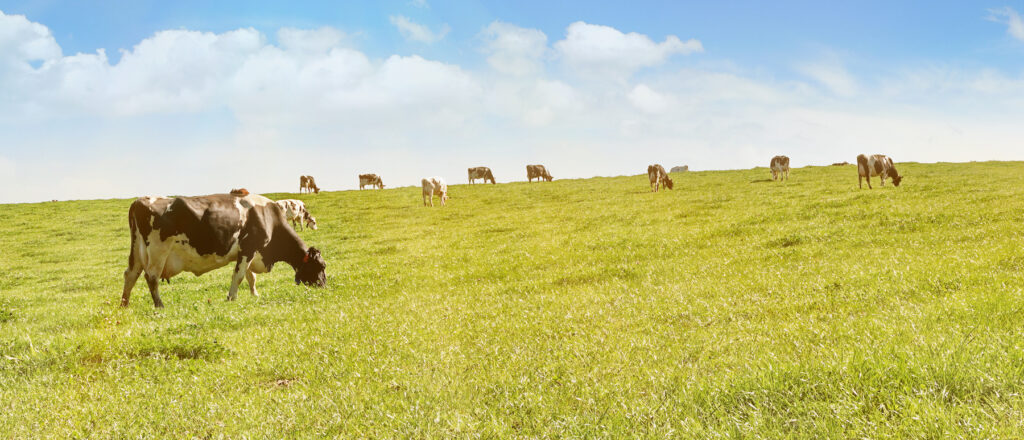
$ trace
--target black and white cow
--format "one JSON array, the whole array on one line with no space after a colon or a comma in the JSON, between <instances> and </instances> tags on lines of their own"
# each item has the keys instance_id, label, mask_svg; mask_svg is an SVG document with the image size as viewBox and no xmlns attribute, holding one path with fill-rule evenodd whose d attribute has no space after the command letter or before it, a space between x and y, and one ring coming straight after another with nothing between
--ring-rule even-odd
<instances>
[{"instance_id":1,"label":"black and white cow","mask_svg":"<svg viewBox=\"0 0 1024 440\"><path fill-rule=\"evenodd\" d=\"M227 299L234 300L243 276L247 279L252 294L257 295L254 273L268 273L275 263L284 261L295 269L295 282L320 287L326 286L325 262L316 248L306 246L287 222L283 209L268 198L253 194L218 194L196 197L140 197L129 208L129 223L131 234L131 246L121 305L128 306L132 289L140 275L144 273L155 307L163 307L158 291L159 279L168 279L184 271L199 275L229 264L235 264Z\"/></svg>"},{"instance_id":2,"label":"black and white cow","mask_svg":"<svg viewBox=\"0 0 1024 440\"><path fill-rule=\"evenodd\" d=\"M880 176L880 183L883 187L886 176L891 177L894 186L899 186L903 178L897 171L894 166L892 159L885 155L877 154L869 156L860 153L857 157L859 189L863 187L862 179L867 179L869 189L872 189L869 177Z\"/></svg>"}]
</instances>

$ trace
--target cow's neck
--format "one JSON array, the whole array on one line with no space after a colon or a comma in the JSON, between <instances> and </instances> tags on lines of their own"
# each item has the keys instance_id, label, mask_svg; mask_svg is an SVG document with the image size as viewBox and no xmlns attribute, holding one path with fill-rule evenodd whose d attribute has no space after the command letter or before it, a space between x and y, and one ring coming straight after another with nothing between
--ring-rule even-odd
<instances>
[{"instance_id":1,"label":"cow's neck","mask_svg":"<svg viewBox=\"0 0 1024 440\"><path fill-rule=\"evenodd\" d=\"M268 255L264 255L265 261L270 264L283 261L287 263L297 270L302 264L306 254L307 250L306 246L299 236L290 228L286 226L278 226L274 231L271 240L267 247L269 251Z\"/></svg>"},{"instance_id":2,"label":"cow's neck","mask_svg":"<svg viewBox=\"0 0 1024 440\"><path fill-rule=\"evenodd\" d=\"M888 172L888 177L893 178L895 178L899 176L897 170L893 167L889 167Z\"/></svg>"}]
</instances>

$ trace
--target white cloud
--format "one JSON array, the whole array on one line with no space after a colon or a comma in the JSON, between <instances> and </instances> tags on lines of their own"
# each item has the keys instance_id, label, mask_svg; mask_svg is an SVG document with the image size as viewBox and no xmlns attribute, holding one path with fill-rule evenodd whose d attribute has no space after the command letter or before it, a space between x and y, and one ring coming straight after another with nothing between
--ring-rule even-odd
<instances>
[{"instance_id":1,"label":"white cloud","mask_svg":"<svg viewBox=\"0 0 1024 440\"><path fill-rule=\"evenodd\" d=\"M31 61L48 61L61 57L61 50L48 28L38 23L31 22L23 15L6 15L0 11L0 61L11 66L21 68L28 68Z\"/></svg>"},{"instance_id":2,"label":"white cloud","mask_svg":"<svg viewBox=\"0 0 1024 440\"><path fill-rule=\"evenodd\" d=\"M796 66L796 70L804 75L826 87L833 93L842 97L851 97L858 93L858 87L857 82L851 74L837 61L833 60L824 62L806 63Z\"/></svg>"},{"instance_id":3,"label":"white cloud","mask_svg":"<svg viewBox=\"0 0 1024 440\"><path fill-rule=\"evenodd\" d=\"M346 40L346 35L339 30L329 27L322 27L314 30L310 30L290 28L282 28L277 32L279 45L284 49L303 53L320 54L327 52L331 49L341 47L342 43Z\"/></svg>"},{"instance_id":4,"label":"white cloud","mask_svg":"<svg viewBox=\"0 0 1024 440\"><path fill-rule=\"evenodd\" d=\"M444 38L451 29L447 24L442 25L441 29L436 32L430 30L427 26L416 23L404 16L399 15L389 17L391 24L397 27L402 36L407 40L430 44L437 42Z\"/></svg>"},{"instance_id":5,"label":"white cloud","mask_svg":"<svg viewBox=\"0 0 1024 440\"><path fill-rule=\"evenodd\" d=\"M486 41L485 53L489 54L487 61L497 71L514 75L526 75L536 73L543 70L544 57L547 50L547 37L541 30L524 28L494 20L481 34Z\"/></svg>"},{"instance_id":6,"label":"white cloud","mask_svg":"<svg viewBox=\"0 0 1024 440\"><path fill-rule=\"evenodd\" d=\"M157 32L125 51L114 64L103 50L65 56L47 27L21 17L0 15L0 125L5 136L0 156L0 201L122 196L155 193L210 193L244 185L255 191L294 190L296 174L314 174L327 189L353 188L356 173L381 173L389 187L414 184L424 175L462 176L467 166L490 165L500 181L521 180L523 163L545 163L558 178L641 173L649 163L688 164L697 169L764 167L766 158L784 152L798 165L851 160L858 152L884 152L900 160L1021 159L1018 144L1024 130L1014 118L1024 106L1024 77L992 68L971 70L938 64L860 77L846 70L839 56L795 64L808 80L784 80L731 63L700 63L700 67L660 68L671 56L698 50L672 36L657 44L646 36L583 23L570 24L566 39L551 46L542 32L496 21L481 32L487 64L478 70L417 56L371 55L349 46L348 36L338 29L280 29L273 39L250 27L222 33L176 30ZM580 74L611 75L616 81L584 81ZM21 175L57 184L27 185ZM552 62L562 62L568 71L546 68ZM640 81L630 75L646 67Z\"/></svg>"},{"instance_id":7,"label":"white cloud","mask_svg":"<svg viewBox=\"0 0 1024 440\"><path fill-rule=\"evenodd\" d=\"M679 54L684 55L703 51L702 43L694 38L684 42L674 35L670 35L662 43L656 43L647 36L639 33L624 33L612 27L590 24L581 21L573 23L568 27L566 38L553 44L555 49L567 64L575 68L599 74L608 74L620 76L628 76L640 68L661 65L672 55Z\"/></svg>"},{"instance_id":8,"label":"white cloud","mask_svg":"<svg viewBox=\"0 0 1024 440\"><path fill-rule=\"evenodd\" d=\"M990 9L988 20L1008 25L1007 33L1017 40L1024 41L1024 22L1016 10L1010 7L1002 7L1004 8Z\"/></svg>"},{"instance_id":9,"label":"white cloud","mask_svg":"<svg viewBox=\"0 0 1024 440\"><path fill-rule=\"evenodd\" d=\"M661 114L673 107L674 103L672 98L655 91L645 84L637 84L629 93L627 97L634 106L642 111L653 114Z\"/></svg>"}]
</instances>

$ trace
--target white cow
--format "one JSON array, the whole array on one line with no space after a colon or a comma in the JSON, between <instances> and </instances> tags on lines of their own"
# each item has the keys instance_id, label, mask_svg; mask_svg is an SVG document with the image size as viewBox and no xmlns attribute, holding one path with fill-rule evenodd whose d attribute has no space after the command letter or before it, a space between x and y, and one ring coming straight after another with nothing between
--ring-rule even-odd
<instances>
[{"instance_id":1,"label":"white cow","mask_svg":"<svg viewBox=\"0 0 1024 440\"><path fill-rule=\"evenodd\" d=\"M278 200L275 202L284 209L286 218L291 222L294 228L297 224L300 230L302 230L303 225L313 230L318 229L316 220L308 211L302 201L293 199Z\"/></svg>"},{"instance_id":2,"label":"white cow","mask_svg":"<svg viewBox=\"0 0 1024 440\"><path fill-rule=\"evenodd\" d=\"M438 194L442 206L445 206L445 202L449 198L447 190L447 186L443 178L435 176L435 177L426 178L422 179L422 193L424 206L433 206L433 196Z\"/></svg>"}]
</instances>

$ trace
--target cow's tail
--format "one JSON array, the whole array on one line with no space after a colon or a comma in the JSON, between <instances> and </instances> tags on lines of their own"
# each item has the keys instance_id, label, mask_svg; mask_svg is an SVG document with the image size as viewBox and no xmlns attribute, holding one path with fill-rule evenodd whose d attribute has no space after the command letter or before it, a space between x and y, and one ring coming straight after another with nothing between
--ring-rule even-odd
<instances>
[{"instance_id":1,"label":"cow's tail","mask_svg":"<svg viewBox=\"0 0 1024 440\"><path fill-rule=\"evenodd\" d=\"M131 235L130 246L130 252L128 260L128 269L133 270L136 263L136 255L138 228L134 213L134 204L138 202L133 202L133 207L129 209L128 222Z\"/></svg>"}]
</instances>

